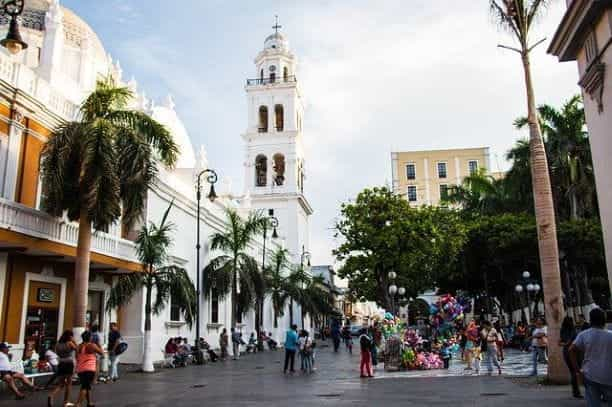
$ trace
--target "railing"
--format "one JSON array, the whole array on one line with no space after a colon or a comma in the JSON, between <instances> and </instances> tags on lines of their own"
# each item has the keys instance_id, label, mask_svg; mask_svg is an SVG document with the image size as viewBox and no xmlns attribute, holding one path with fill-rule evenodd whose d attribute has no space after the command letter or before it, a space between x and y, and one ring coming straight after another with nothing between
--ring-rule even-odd
<instances>
[{"instance_id":1,"label":"railing","mask_svg":"<svg viewBox=\"0 0 612 407\"><path fill-rule=\"evenodd\" d=\"M78 232L79 226L74 222L67 222L61 218L57 218L15 202L0 198L0 227L28 235L76 247L78 239ZM91 250L97 253L134 262L139 262L136 256L136 247L133 242L102 232L95 232L92 236Z\"/></svg>"},{"instance_id":2,"label":"railing","mask_svg":"<svg viewBox=\"0 0 612 407\"><path fill-rule=\"evenodd\" d=\"M268 131L267 127L259 127L258 130L259 133L266 133Z\"/></svg>"},{"instance_id":3,"label":"railing","mask_svg":"<svg viewBox=\"0 0 612 407\"><path fill-rule=\"evenodd\" d=\"M0 51L0 79L4 80L14 87L30 95L54 112L66 120L73 120L76 116L78 110L78 106L67 99L57 90L52 88L48 82L38 76L35 71L23 64L14 61L8 56Z\"/></svg>"},{"instance_id":4,"label":"railing","mask_svg":"<svg viewBox=\"0 0 612 407\"><path fill-rule=\"evenodd\" d=\"M293 83L297 82L296 76L292 75L293 76L281 77L277 78L273 77L251 79L247 79L247 86L262 85L278 84L287 83Z\"/></svg>"}]
</instances>

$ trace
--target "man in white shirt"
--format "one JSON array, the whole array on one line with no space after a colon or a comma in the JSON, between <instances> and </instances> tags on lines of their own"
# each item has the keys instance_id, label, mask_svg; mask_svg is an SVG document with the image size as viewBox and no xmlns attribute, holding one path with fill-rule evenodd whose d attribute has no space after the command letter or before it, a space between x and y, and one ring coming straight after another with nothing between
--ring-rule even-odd
<instances>
[{"instance_id":1,"label":"man in white shirt","mask_svg":"<svg viewBox=\"0 0 612 407\"><path fill-rule=\"evenodd\" d=\"M588 407L600 407L602 397L608 400L612 400L612 331L605 330L605 314L603 310L596 308L590 311L590 315L591 328L584 331L580 332L569 349L570 355L570 360L579 377L582 377L585 387L585 394ZM578 353L583 355L582 365L580 370L578 363Z\"/></svg>"},{"instance_id":2,"label":"man in white shirt","mask_svg":"<svg viewBox=\"0 0 612 407\"><path fill-rule=\"evenodd\" d=\"M18 400L25 398L24 393L20 392L15 383L16 378L32 389L36 389L31 381L21 373L13 371L8 354L10 347L8 344L3 342L4 343L0 343L0 379L7 383L10 388L15 394Z\"/></svg>"},{"instance_id":3,"label":"man in white shirt","mask_svg":"<svg viewBox=\"0 0 612 407\"><path fill-rule=\"evenodd\" d=\"M547 329L542 318L538 318L536 321L536 325L531 335L532 345L532 360L533 366L531 374L533 376L537 376L537 368L538 360L542 359L546 360L547 338Z\"/></svg>"}]
</instances>

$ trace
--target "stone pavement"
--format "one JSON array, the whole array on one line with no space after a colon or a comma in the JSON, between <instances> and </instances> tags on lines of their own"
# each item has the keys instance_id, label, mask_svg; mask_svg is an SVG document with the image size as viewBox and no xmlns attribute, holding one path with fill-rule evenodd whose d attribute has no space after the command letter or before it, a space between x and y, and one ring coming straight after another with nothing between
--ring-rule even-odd
<instances>
[{"instance_id":1,"label":"stone pavement","mask_svg":"<svg viewBox=\"0 0 612 407\"><path fill-rule=\"evenodd\" d=\"M568 386L556 387L538 386L533 379L522 379L494 376L464 376L460 366L453 367L445 377L427 377L417 374L426 372L378 373L375 379L359 379L358 374L359 353L350 354L343 350L335 355L329 347L322 346L318 350L315 373L308 375L299 374L282 375L283 352L266 352L254 355L245 355L238 361L230 360L209 365L174 369L163 369L152 374L124 373L121 380L114 384L100 384L94 388L94 400L97 406L129 407L152 406L275 406L381 406L385 405L418 406L518 406L522 407L537 406L583 406L585 402L573 400ZM13 401L4 391L0 398L0 406L46 406L46 392L30 393L25 401ZM516 363L523 355L514 355L512 359ZM78 389L75 385L73 393L75 397Z\"/></svg>"}]
</instances>

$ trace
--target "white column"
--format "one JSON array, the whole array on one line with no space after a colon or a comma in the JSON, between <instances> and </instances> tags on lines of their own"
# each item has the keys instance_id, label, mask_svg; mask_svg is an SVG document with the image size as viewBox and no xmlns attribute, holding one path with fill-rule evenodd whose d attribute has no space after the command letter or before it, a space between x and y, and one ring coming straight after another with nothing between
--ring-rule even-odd
<instances>
[{"instance_id":1,"label":"white column","mask_svg":"<svg viewBox=\"0 0 612 407\"><path fill-rule=\"evenodd\" d=\"M45 17L45 33L41 55L41 60L39 68L39 72L42 77L51 83L61 70L62 60L62 54L64 46L65 38L62 19L63 19L63 13L58 0L52 0L49 10Z\"/></svg>"},{"instance_id":2,"label":"white column","mask_svg":"<svg viewBox=\"0 0 612 407\"><path fill-rule=\"evenodd\" d=\"M425 192L426 204L431 204L430 193L430 186L429 165L429 160L426 158L423 159L424 172Z\"/></svg>"},{"instance_id":3,"label":"white column","mask_svg":"<svg viewBox=\"0 0 612 407\"><path fill-rule=\"evenodd\" d=\"M3 196L6 199L14 200L18 197L15 196L17 183L18 168L22 142L24 127L21 123L22 115L16 111L13 111L13 118L9 123L9 131L8 148L4 181Z\"/></svg>"}]
</instances>

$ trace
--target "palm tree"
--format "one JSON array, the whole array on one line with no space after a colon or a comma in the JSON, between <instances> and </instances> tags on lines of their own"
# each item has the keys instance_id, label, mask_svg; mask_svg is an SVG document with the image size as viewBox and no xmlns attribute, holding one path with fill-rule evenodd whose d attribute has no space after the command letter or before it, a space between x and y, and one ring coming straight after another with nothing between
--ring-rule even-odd
<instances>
[{"instance_id":1,"label":"palm tree","mask_svg":"<svg viewBox=\"0 0 612 407\"><path fill-rule=\"evenodd\" d=\"M216 233L211 236L211 251L220 250L225 253L213 259L203 270L203 290L209 294L214 288L221 299L231 292L232 306L231 325L235 327L238 315L243 313L253 306L256 299L263 289L263 278L255 259L246 252L249 245L256 235L261 233L268 219L256 212L252 212L244 220L234 209L226 208L227 227L225 231ZM240 283L240 291L237 290Z\"/></svg>"},{"instance_id":2,"label":"palm tree","mask_svg":"<svg viewBox=\"0 0 612 407\"><path fill-rule=\"evenodd\" d=\"M564 316L559 261L556 225L552 191L545 148L539 123L530 64L530 53L541 41L531 44L529 36L532 28L551 0L489 0L490 9L499 26L508 30L519 43L519 48L504 47L520 53L524 74L528 112L527 119L530 137L530 157L535 211L537 227L540 263L550 343L558 343L561 322ZM548 376L551 381L567 381L560 347L550 346Z\"/></svg>"},{"instance_id":3,"label":"palm tree","mask_svg":"<svg viewBox=\"0 0 612 407\"><path fill-rule=\"evenodd\" d=\"M193 324L195 315L197 297L195 287L186 270L177 266L168 264L169 256L168 251L172 243L170 235L175 226L166 220L173 203L171 203L165 212L159 225L151 224L142 226L136 240L138 257L142 265L142 272L121 275L118 281L111 290L109 299L106 305L107 310L128 304L135 295L145 290L145 302L144 347L142 367L143 372L153 372L151 333L151 314L158 315L164 308L170 298L178 306L180 311L189 327ZM155 300L153 301L153 292L155 292Z\"/></svg>"},{"instance_id":4,"label":"palm tree","mask_svg":"<svg viewBox=\"0 0 612 407\"><path fill-rule=\"evenodd\" d=\"M596 214L596 195L593 168L588 134L585 129L585 121L584 110L580 96L576 95L566 102L560 110L546 104L538 107L541 128L545 136L545 144L549 160L550 171L553 181L553 190L558 217L576 219L590 215ZM520 129L527 125L527 119L523 117L515 120L515 126Z\"/></svg>"},{"instance_id":5,"label":"palm tree","mask_svg":"<svg viewBox=\"0 0 612 407\"><path fill-rule=\"evenodd\" d=\"M148 189L155 181L158 161L170 167L176 162L178 149L169 132L160 124L142 112L125 109L133 94L127 87L117 87L111 79L98 82L96 89L84 102L80 109L81 120L63 124L56 129L42 151L41 162L44 210L55 216L62 216L65 212L70 220L79 222L78 240L75 267L73 309L73 329L77 332L84 330L87 304L92 226L96 230L104 230L120 219L125 228L130 229L142 214Z\"/></svg>"},{"instance_id":6,"label":"palm tree","mask_svg":"<svg viewBox=\"0 0 612 407\"><path fill-rule=\"evenodd\" d=\"M486 169L480 169L479 171L464 178L461 185L454 186L449 189L447 196L444 201L454 204L458 204L466 211L483 215L498 213L509 210L511 198L507 193L504 181L496 179L486 173Z\"/></svg>"},{"instance_id":7,"label":"palm tree","mask_svg":"<svg viewBox=\"0 0 612 407\"><path fill-rule=\"evenodd\" d=\"M331 294L331 288L326 285L325 280L323 276L312 276L308 281L304 290L305 295L302 298L303 303L299 303L302 309L302 315L308 314L316 321L334 313L333 300Z\"/></svg>"},{"instance_id":8,"label":"palm tree","mask_svg":"<svg viewBox=\"0 0 612 407\"><path fill-rule=\"evenodd\" d=\"M294 266L286 281L286 291L290 302L289 307L290 325L294 324L293 306L294 302L301 306L303 304L307 303L308 299L305 289L310 280L310 276L305 270L303 264ZM304 326L304 310L302 307L301 323L302 321L302 329Z\"/></svg>"},{"instance_id":9,"label":"palm tree","mask_svg":"<svg viewBox=\"0 0 612 407\"><path fill-rule=\"evenodd\" d=\"M290 268L289 255L289 251L285 248L278 247L272 255L272 262L264 271L264 276L267 296L268 294L270 298L274 317L274 328L278 328L278 318L284 316L284 310L289 298L290 289L287 283L288 280L284 272Z\"/></svg>"}]
</instances>

